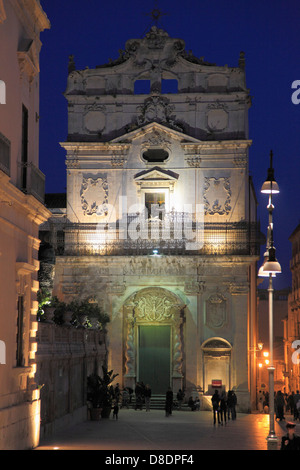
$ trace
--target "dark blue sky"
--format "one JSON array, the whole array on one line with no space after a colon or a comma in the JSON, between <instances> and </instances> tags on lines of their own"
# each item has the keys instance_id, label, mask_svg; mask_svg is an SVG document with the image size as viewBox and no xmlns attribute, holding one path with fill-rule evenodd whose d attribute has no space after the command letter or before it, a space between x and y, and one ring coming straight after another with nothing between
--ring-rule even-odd
<instances>
[{"instance_id":1,"label":"dark blue sky","mask_svg":"<svg viewBox=\"0 0 300 470\"><path fill-rule=\"evenodd\" d=\"M51 29L43 32L41 38L43 44L40 59L41 72L40 119L40 167L46 176L46 192L64 192L66 185L65 151L58 144L67 138L67 103L63 95L66 87L68 60L70 53L75 55L76 68L94 67L119 57L118 49L124 49L127 39L143 37L150 28L151 20L147 14L156 6L165 14L158 25L166 30L170 36L185 39L187 51L191 49L196 56L219 65L237 66L240 51L245 51L247 84L252 98L252 106L249 113L249 133L253 143L250 149L250 172L253 178L259 204L258 214L264 234L268 225L267 197L260 194L260 188L267 175L270 149L274 154L275 177L280 187L280 194L274 197L274 238L277 257L284 272L274 280L274 288L283 288L292 284L289 266L291 247L288 238L300 221L299 199L300 147L300 105L292 104L292 82L300 79L300 2L296 0L188 0L128 1L112 0L105 2L98 0L40 0L51 23ZM266 280L261 287L267 287Z\"/></svg>"}]
</instances>

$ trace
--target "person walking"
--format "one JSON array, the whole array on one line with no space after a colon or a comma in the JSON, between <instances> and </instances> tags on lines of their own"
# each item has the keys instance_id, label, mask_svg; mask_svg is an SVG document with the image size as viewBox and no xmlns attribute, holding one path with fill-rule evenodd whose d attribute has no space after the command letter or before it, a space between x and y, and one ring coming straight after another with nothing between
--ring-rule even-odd
<instances>
[{"instance_id":1,"label":"person walking","mask_svg":"<svg viewBox=\"0 0 300 470\"><path fill-rule=\"evenodd\" d=\"M117 383L114 390L114 396L115 400L119 403L120 397L121 392L120 391L119 383Z\"/></svg>"},{"instance_id":2,"label":"person walking","mask_svg":"<svg viewBox=\"0 0 300 470\"><path fill-rule=\"evenodd\" d=\"M177 399L178 405L178 409L181 410L183 400L185 395L183 391L180 388L177 393Z\"/></svg>"},{"instance_id":3,"label":"person walking","mask_svg":"<svg viewBox=\"0 0 300 470\"><path fill-rule=\"evenodd\" d=\"M286 425L287 430L287 434L286 435L282 437L280 450L300 450L300 438L299 436L295 434L295 428L296 424L292 422L288 422Z\"/></svg>"},{"instance_id":4,"label":"person walking","mask_svg":"<svg viewBox=\"0 0 300 470\"><path fill-rule=\"evenodd\" d=\"M139 409L142 410L143 404L143 390L142 385L138 382L136 383L135 392L135 410Z\"/></svg>"},{"instance_id":5,"label":"person walking","mask_svg":"<svg viewBox=\"0 0 300 470\"><path fill-rule=\"evenodd\" d=\"M280 390L279 390L276 395L275 401L276 405L276 419L278 418L281 422L284 418L284 407L285 403L284 396Z\"/></svg>"},{"instance_id":6,"label":"person walking","mask_svg":"<svg viewBox=\"0 0 300 470\"><path fill-rule=\"evenodd\" d=\"M297 421L295 420L299 419L299 410L297 405L300 400L300 396L299 391L298 389L296 392L296 394L294 394L294 420Z\"/></svg>"},{"instance_id":7,"label":"person walking","mask_svg":"<svg viewBox=\"0 0 300 470\"><path fill-rule=\"evenodd\" d=\"M230 416L232 420L235 420L236 418L236 405L237 401L236 396L233 390L229 390L228 392L227 399L228 420L230 420Z\"/></svg>"},{"instance_id":8,"label":"person walking","mask_svg":"<svg viewBox=\"0 0 300 470\"><path fill-rule=\"evenodd\" d=\"M212 401L213 413L213 418L214 426L216 423L216 416L218 419L218 424L220 424L220 412L219 414L220 408L219 410L220 402L220 397L218 391L219 390L215 390L211 400Z\"/></svg>"},{"instance_id":9,"label":"person walking","mask_svg":"<svg viewBox=\"0 0 300 470\"><path fill-rule=\"evenodd\" d=\"M119 420L118 419L119 405L117 400L116 399L114 404L113 411L113 419Z\"/></svg>"},{"instance_id":10,"label":"person walking","mask_svg":"<svg viewBox=\"0 0 300 470\"><path fill-rule=\"evenodd\" d=\"M223 390L221 394L220 401L220 409L221 425L223 425L223 419L224 417L225 426L227 422L226 416L227 418L227 401L226 392Z\"/></svg>"},{"instance_id":11,"label":"person walking","mask_svg":"<svg viewBox=\"0 0 300 470\"><path fill-rule=\"evenodd\" d=\"M263 411L263 394L261 390L260 389L258 396L258 409L259 413L262 413Z\"/></svg>"},{"instance_id":12,"label":"person walking","mask_svg":"<svg viewBox=\"0 0 300 470\"><path fill-rule=\"evenodd\" d=\"M144 393L145 399L145 403L146 411L150 411L151 392L151 389L148 383L145 387Z\"/></svg>"},{"instance_id":13,"label":"person walking","mask_svg":"<svg viewBox=\"0 0 300 470\"><path fill-rule=\"evenodd\" d=\"M294 415L294 392L292 392L292 393L288 395L287 402L287 410L293 417Z\"/></svg>"},{"instance_id":14,"label":"person walking","mask_svg":"<svg viewBox=\"0 0 300 470\"><path fill-rule=\"evenodd\" d=\"M172 415L173 401L173 392L171 388L172 387L168 387L168 389L166 393L165 409L166 417Z\"/></svg>"}]
</instances>

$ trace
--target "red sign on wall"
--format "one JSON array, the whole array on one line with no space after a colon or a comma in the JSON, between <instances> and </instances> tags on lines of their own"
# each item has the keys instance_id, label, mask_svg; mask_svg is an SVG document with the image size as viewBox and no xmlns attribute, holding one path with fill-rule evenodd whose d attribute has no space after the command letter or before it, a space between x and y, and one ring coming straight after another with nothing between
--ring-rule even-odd
<instances>
[{"instance_id":1,"label":"red sign on wall","mask_svg":"<svg viewBox=\"0 0 300 470\"><path fill-rule=\"evenodd\" d=\"M222 386L222 380L212 380L212 387L219 388L223 387Z\"/></svg>"}]
</instances>

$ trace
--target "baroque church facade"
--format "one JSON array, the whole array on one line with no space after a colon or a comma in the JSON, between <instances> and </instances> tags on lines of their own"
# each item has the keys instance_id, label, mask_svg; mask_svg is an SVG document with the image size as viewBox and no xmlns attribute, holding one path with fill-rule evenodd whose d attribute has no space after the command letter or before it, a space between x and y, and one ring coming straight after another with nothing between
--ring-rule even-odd
<instances>
[{"instance_id":1,"label":"baroque church facade","mask_svg":"<svg viewBox=\"0 0 300 470\"><path fill-rule=\"evenodd\" d=\"M249 172L248 110L251 104L245 78L245 59L241 52L237 67L221 66L207 62L186 51L184 40L171 37L163 30L153 26L143 38L128 40L118 59L91 69L77 70L71 56L65 97L68 105L68 139L60 144L66 151L67 183L66 208L54 211L52 219L42 230L52 229L52 242L56 250L56 258L53 294L67 302L77 298L89 298L101 305L110 316L107 337L109 355L108 364L118 375L120 385L134 388L136 383L142 381L151 386L153 394L164 394L170 385L175 393L180 388L186 390L186 397L199 390L208 403L215 386L236 391L240 411L249 411L255 406L256 376L255 352L257 321L256 296L256 263L259 256L259 241L256 217L256 199Z\"/></svg>"}]
</instances>

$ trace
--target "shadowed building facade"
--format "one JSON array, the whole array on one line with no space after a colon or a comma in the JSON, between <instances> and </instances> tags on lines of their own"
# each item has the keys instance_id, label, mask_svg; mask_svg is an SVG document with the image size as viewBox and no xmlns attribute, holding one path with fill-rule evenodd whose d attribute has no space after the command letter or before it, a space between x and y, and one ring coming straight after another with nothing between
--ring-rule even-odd
<instances>
[{"instance_id":1,"label":"shadowed building facade","mask_svg":"<svg viewBox=\"0 0 300 470\"><path fill-rule=\"evenodd\" d=\"M37 320L36 314L38 309L37 294L39 289L38 276L39 264L38 255L40 243L39 234L39 225L45 222L51 214L44 206L45 177L39 168L39 56L42 44L39 34L50 27L50 23L38 0L0 0L0 195L0 384L0 449L11 450L32 448L38 444L40 432L40 393L36 381Z\"/></svg>"},{"instance_id":2,"label":"shadowed building facade","mask_svg":"<svg viewBox=\"0 0 300 470\"><path fill-rule=\"evenodd\" d=\"M259 253L259 242L256 218L256 200L249 172L248 154L251 143L248 137L248 113L250 99L245 80L244 54L241 53L237 67L217 66L186 52L184 40L171 37L163 30L153 26L144 38L128 40L118 59L91 69L78 70L71 56L65 96L68 104L68 138L61 144L66 151L67 181L66 209L53 216L51 243L60 248L57 252L53 293L66 302L80 296L96 300L109 314L111 319L108 330L109 366L119 373L120 385L134 388L137 381L149 383L154 393L163 395L169 385L174 392L183 387L187 395L200 390L209 397L216 383L227 389L236 389L240 411L249 411L255 402L255 354L257 318L256 305L256 263ZM64 234L59 243L55 235Z\"/></svg>"}]
</instances>

